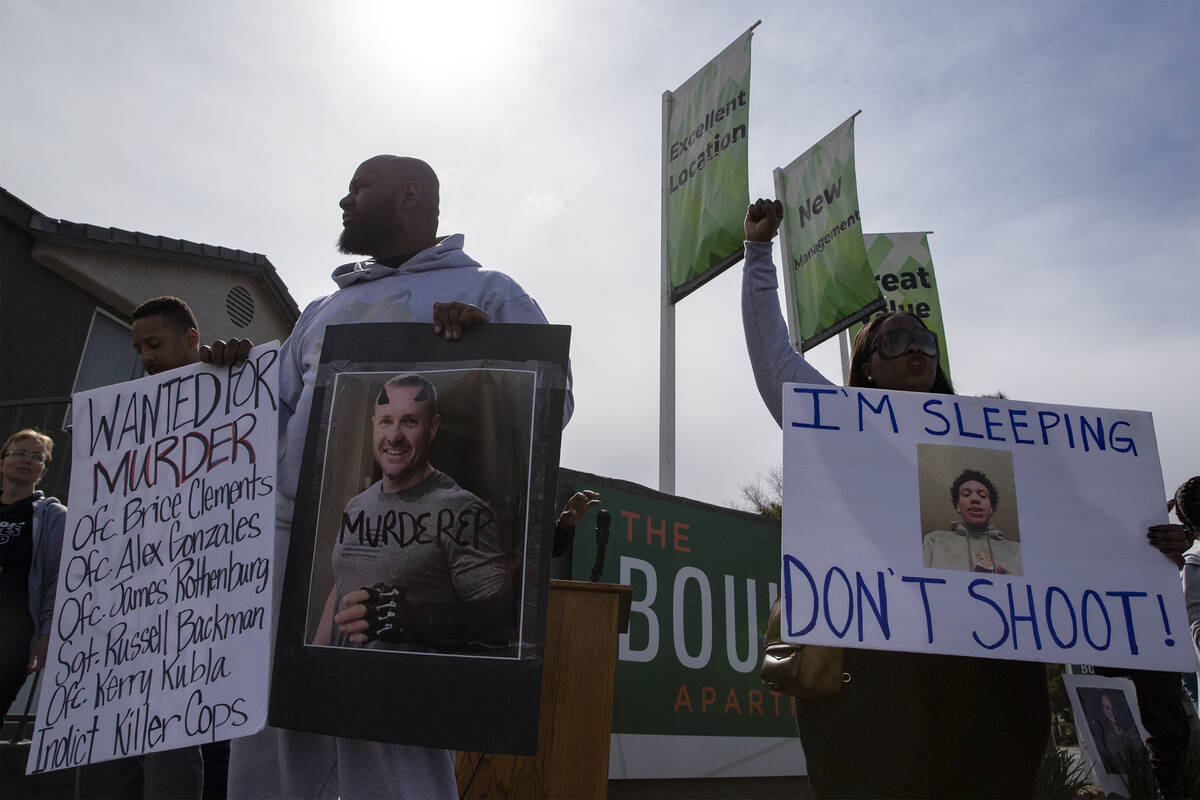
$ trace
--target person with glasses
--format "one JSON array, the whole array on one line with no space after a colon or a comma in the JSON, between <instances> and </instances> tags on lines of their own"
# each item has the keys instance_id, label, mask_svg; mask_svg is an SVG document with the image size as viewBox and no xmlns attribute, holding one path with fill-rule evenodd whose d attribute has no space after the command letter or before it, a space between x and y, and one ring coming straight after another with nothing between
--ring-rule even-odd
<instances>
[{"instance_id":1,"label":"person with glasses","mask_svg":"<svg viewBox=\"0 0 1200 800\"><path fill-rule=\"evenodd\" d=\"M1 450L0 531L0 618L2 625L0 635L0 709L5 715L29 674L42 669L45 664L53 615L67 507L35 488L45 475L53 446L52 438L32 429L22 429L7 438Z\"/></svg>"},{"instance_id":2,"label":"person with glasses","mask_svg":"<svg viewBox=\"0 0 1200 800\"><path fill-rule=\"evenodd\" d=\"M1042 664L914 653L845 649L843 687L830 697L796 700L796 718L812 785L817 797L1032 797L1037 773L1048 740L1050 719L1046 674ZM746 239L742 291L742 315L748 351L759 393L778 424L782 417L782 385L786 382L831 384L792 347L779 305L775 267L771 259L772 244L784 210L780 201L760 199L748 207L744 225ZM954 394L953 386L939 364L938 338L911 312L887 312L873 318L858 332L852 349L848 385L888 390ZM870 488L863 488L863 502L870 502Z\"/></svg>"}]
</instances>

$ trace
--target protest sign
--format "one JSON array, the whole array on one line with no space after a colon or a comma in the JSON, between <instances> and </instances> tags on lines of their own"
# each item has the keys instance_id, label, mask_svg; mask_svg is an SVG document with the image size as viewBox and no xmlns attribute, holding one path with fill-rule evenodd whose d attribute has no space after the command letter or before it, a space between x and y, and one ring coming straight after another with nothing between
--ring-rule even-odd
<instances>
[{"instance_id":1,"label":"protest sign","mask_svg":"<svg viewBox=\"0 0 1200 800\"><path fill-rule=\"evenodd\" d=\"M360 739L488 752L531 754L536 752L548 589L555 478L564 399L569 330L560 326L492 324L453 343L432 335L425 324L358 324L326 328L303 461L282 598L272 686L272 725ZM344 612L368 614L374 622L367 630L344 631L336 617Z\"/></svg>"},{"instance_id":2,"label":"protest sign","mask_svg":"<svg viewBox=\"0 0 1200 800\"><path fill-rule=\"evenodd\" d=\"M1146 774L1149 764L1145 742L1147 735L1142 724L1134 685L1129 679L1088 674L1064 674L1062 678L1069 697L1080 744L1095 778L1107 797L1131 797L1128 781L1131 772Z\"/></svg>"},{"instance_id":3,"label":"protest sign","mask_svg":"<svg viewBox=\"0 0 1200 800\"><path fill-rule=\"evenodd\" d=\"M609 778L731 777L804 774L804 758L796 737L792 698L767 690L759 679L761 640L770 606L778 594L779 527L759 516L656 492L628 482L564 470L560 472L560 506L575 490L598 490L603 501L577 524L572 559L573 576L587 581L597 560L595 521L598 508L609 509L612 520L600 581L633 586L629 629L619 637L614 689Z\"/></svg>"},{"instance_id":4,"label":"protest sign","mask_svg":"<svg viewBox=\"0 0 1200 800\"><path fill-rule=\"evenodd\" d=\"M928 233L921 232L879 234L865 233L863 238L870 264L884 300L883 311L899 311L911 313L921 319L925 326L937 333L940 347L939 359L943 372L950 378L947 342L935 275L928 243ZM852 343L863 325L859 323L849 327L849 338Z\"/></svg>"},{"instance_id":5,"label":"protest sign","mask_svg":"<svg viewBox=\"0 0 1200 800\"><path fill-rule=\"evenodd\" d=\"M242 367L217 369L200 364L74 395L70 503L64 538L50 646L27 769L35 773L247 735L259 731L266 722L276 461L278 344L255 347Z\"/></svg>"},{"instance_id":6,"label":"protest sign","mask_svg":"<svg viewBox=\"0 0 1200 800\"><path fill-rule=\"evenodd\" d=\"M671 302L676 302L742 258L743 221L748 203L748 138L750 63L752 27L738 38L676 90L663 95L663 211Z\"/></svg>"},{"instance_id":7,"label":"protest sign","mask_svg":"<svg viewBox=\"0 0 1200 800\"><path fill-rule=\"evenodd\" d=\"M776 193L784 205L781 233L782 254L786 265L784 282L792 343L803 352L884 307L864 246L858 200L854 148L854 120L853 116L786 167L773 170Z\"/></svg>"},{"instance_id":8,"label":"protest sign","mask_svg":"<svg viewBox=\"0 0 1200 800\"><path fill-rule=\"evenodd\" d=\"M1176 567L1147 543L1146 527L1166 521L1163 485L1151 415L1143 412L822 385L784 385L784 517L782 586L786 604L785 635L790 640L876 649L953 654L1018 660L1177 670L1195 665Z\"/></svg>"}]
</instances>

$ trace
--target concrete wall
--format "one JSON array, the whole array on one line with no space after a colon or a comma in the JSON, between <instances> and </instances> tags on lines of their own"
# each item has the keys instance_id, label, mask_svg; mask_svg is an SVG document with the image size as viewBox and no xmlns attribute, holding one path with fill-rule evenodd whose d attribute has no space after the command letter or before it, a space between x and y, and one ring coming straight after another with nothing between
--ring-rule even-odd
<instances>
[{"instance_id":1,"label":"concrete wall","mask_svg":"<svg viewBox=\"0 0 1200 800\"><path fill-rule=\"evenodd\" d=\"M163 295L178 295L191 306L198 319L202 343L233 337L249 338L257 344L287 337L291 329L291 323L275 303L262 279L254 274L216 266L200 267L192 264L75 248L38 242L33 249L33 258L48 269L81 286L120 311L120 316L126 319L135 307L147 299ZM227 300L233 287L240 287L248 292L253 301L254 311L252 321L245 327L238 325L229 311Z\"/></svg>"}]
</instances>

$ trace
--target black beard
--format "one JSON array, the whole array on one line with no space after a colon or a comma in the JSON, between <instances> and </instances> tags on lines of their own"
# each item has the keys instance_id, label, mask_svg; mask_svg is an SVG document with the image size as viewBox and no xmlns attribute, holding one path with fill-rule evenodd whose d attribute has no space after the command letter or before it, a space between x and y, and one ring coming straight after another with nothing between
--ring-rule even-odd
<instances>
[{"instance_id":1,"label":"black beard","mask_svg":"<svg viewBox=\"0 0 1200 800\"><path fill-rule=\"evenodd\" d=\"M372 255L377 246L382 239L381 232L376 230L371 225L360 223L353 228L344 227L338 239L337 246L340 253L353 255Z\"/></svg>"}]
</instances>

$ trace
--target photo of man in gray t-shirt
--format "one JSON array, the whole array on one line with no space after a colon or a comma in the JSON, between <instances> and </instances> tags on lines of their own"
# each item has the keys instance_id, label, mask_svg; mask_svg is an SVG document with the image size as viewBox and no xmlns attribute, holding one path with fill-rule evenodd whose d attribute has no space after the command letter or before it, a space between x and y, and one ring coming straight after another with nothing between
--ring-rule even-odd
<instances>
[{"instance_id":1,"label":"photo of man in gray t-shirt","mask_svg":"<svg viewBox=\"0 0 1200 800\"><path fill-rule=\"evenodd\" d=\"M383 477L346 503L332 550L333 585L312 644L399 650L484 650L508 645L513 623L509 569L493 512L486 503L430 464L430 450L440 424L436 388L420 375L398 375L389 380L376 398L372 417L371 450Z\"/></svg>"}]
</instances>

